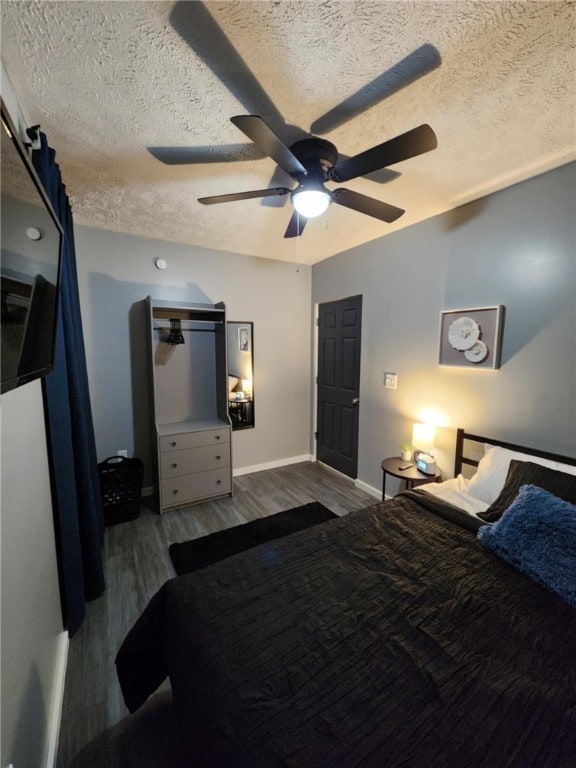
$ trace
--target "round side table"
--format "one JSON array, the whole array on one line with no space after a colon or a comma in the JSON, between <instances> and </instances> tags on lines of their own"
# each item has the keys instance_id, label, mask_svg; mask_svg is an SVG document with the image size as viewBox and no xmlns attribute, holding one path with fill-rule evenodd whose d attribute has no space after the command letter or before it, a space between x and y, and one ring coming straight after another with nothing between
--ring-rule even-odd
<instances>
[{"instance_id":1,"label":"round side table","mask_svg":"<svg viewBox=\"0 0 576 768\"><path fill-rule=\"evenodd\" d=\"M441 476L441 471L437 468L434 475L426 474L417 469L415 463L404 461L399 457L392 457L384 459L381 463L381 468L383 473L382 490L382 500L385 499L386 476L389 475L406 481L406 490L414 488L415 484L420 484L428 482L437 482ZM407 463L412 463L414 465L404 470L399 469L400 466Z\"/></svg>"}]
</instances>

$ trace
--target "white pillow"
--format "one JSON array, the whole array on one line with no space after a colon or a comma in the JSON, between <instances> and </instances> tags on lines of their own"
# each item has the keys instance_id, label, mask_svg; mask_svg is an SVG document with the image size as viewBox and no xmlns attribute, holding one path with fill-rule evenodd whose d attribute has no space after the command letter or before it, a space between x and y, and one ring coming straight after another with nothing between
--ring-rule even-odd
<instances>
[{"instance_id":1,"label":"white pillow","mask_svg":"<svg viewBox=\"0 0 576 768\"><path fill-rule=\"evenodd\" d=\"M488 509L488 505L468 493L469 479L464 478L462 474L458 474L457 478L450 479L440 483L430 482L419 486L419 490L424 491L456 507L465 512L474 516Z\"/></svg>"},{"instance_id":2,"label":"white pillow","mask_svg":"<svg viewBox=\"0 0 576 768\"><path fill-rule=\"evenodd\" d=\"M485 444L485 454L480 461L476 472L469 482L468 493L478 499L490 505L496 500L505 483L511 459L528 461L576 476L576 466L561 463L524 453L512 451L501 447Z\"/></svg>"}]
</instances>

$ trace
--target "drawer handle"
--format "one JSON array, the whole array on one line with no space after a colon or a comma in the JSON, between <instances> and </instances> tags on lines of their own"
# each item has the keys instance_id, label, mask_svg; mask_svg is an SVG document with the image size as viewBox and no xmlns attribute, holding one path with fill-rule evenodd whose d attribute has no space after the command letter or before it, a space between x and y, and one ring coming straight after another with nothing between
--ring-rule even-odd
<instances>
[{"instance_id":1,"label":"drawer handle","mask_svg":"<svg viewBox=\"0 0 576 768\"><path fill-rule=\"evenodd\" d=\"M170 446L172 447L176 447L177 443L175 441L171 441L173 442L170 442Z\"/></svg>"},{"instance_id":2,"label":"drawer handle","mask_svg":"<svg viewBox=\"0 0 576 768\"><path fill-rule=\"evenodd\" d=\"M220 435L216 435L215 438L215 440L220 440L221 438L221 436Z\"/></svg>"},{"instance_id":3,"label":"drawer handle","mask_svg":"<svg viewBox=\"0 0 576 768\"><path fill-rule=\"evenodd\" d=\"M171 466L172 470L173 469L177 468L178 464L176 463L172 463Z\"/></svg>"},{"instance_id":4,"label":"drawer handle","mask_svg":"<svg viewBox=\"0 0 576 768\"><path fill-rule=\"evenodd\" d=\"M219 479L217 480L216 481L216 485L220 485L222 481Z\"/></svg>"},{"instance_id":5,"label":"drawer handle","mask_svg":"<svg viewBox=\"0 0 576 768\"><path fill-rule=\"evenodd\" d=\"M173 489L172 492L173 495L176 495L178 493L178 489Z\"/></svg>"},{"instance_id":6,"label":"drawer handle","mask_svg":"<svg viewBox=\"0 0 576 768\"><path fill-rule=\"evenodd\" d=\"M222 457L220 455L216 455L215 458L217 460L221 460Z\"/></svg>"}]
</instances>

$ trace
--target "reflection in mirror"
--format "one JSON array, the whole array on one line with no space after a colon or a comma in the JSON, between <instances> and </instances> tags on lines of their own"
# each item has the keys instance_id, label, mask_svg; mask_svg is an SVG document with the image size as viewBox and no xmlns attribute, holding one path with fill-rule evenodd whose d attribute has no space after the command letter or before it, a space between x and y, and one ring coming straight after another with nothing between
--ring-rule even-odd
<instances>
[{"instance_id":1,"label":"reflection in mirror","mask_svg":"<svg viewBox=\"0 0 576 768\"><path fill-rule=\"evenodd\" d=\"M1 106L0 151L1 185L0 194L0 278L1 300L0 352L1 394L47 374L53 367L54 346L59 283L62 230L24 147L19 140L2 102Z\"/></svg>"},{"instance_id":2,"label":"reflection in mirror","mask_svg":"<svg viewBox=\"0 0 576 768\"><path fill-rule=\"evenodd\" d=\"M228 321L227 326L228 387L229 411L233 429L254 428L253 348L253 323Z\"/></svg>"}]
</instances>

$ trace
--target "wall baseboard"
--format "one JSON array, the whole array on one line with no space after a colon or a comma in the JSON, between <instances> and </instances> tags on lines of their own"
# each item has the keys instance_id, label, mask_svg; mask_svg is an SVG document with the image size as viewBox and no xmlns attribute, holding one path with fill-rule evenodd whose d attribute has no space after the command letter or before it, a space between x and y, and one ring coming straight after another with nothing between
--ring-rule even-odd
<instances>
[{"instance_id":1,"label":"wall baseboard","mask_svg":"<svg viewBox=\"0 0 576 768\"><path fill-rule=\"evenodd\" d=\"M314 460L319 462L318 463L330 472L337 475L344 480L352 483L356 481L354 479L326 463L319 461L315 458Z\"/></svg>"},{"instance_id":2,"label":"wall baseboard","mask_svg":"<svg viewBox=\"0 0 576 768\"><path fill-rule=\"evenodd\" d=\"M46 768L56 768L57 757L65 684L68 652L69 648L69 636L67 631L64 631L59 635L55 674L55 680L48 720L47 746L46 761Z\"/></svg>"},{"instance_id":3,"label":"wall baseboard","mask_svg":"<svg viewBox=\"0 0 576 768\"><path fill-rule=\"evenodd\" d=\"M371 495L380 500L381 498L381 490L375 488L369 485L358 479L353 479L336 469L322 462L319 462L330 471L338 475L342 478L351 482L353 482L355 487Z\"/></svg>"},{"instance_id":4,"label":"wall baseboard","mask_svg":"<svg viewBox=\"0 0 576 768\"><path fill-rule=\"evenodd\" d=\"M381 500L382 493L381 489L377 489L357 479L354 482L355 487L371 495L380 500Z\"/></svg>"},{"instance_id":5,"label":"wall baseboard","mask_svg":"<svg viewBox=\"0 0 576 768\"><path fill-rule=\"evenodd\" d=\"M273 469L298 463L314 461L310 454L306 454L299 456L291 457L261 464L233 469L233 477L249 474L270 469Z\"/></svg>"}]
</instances>

